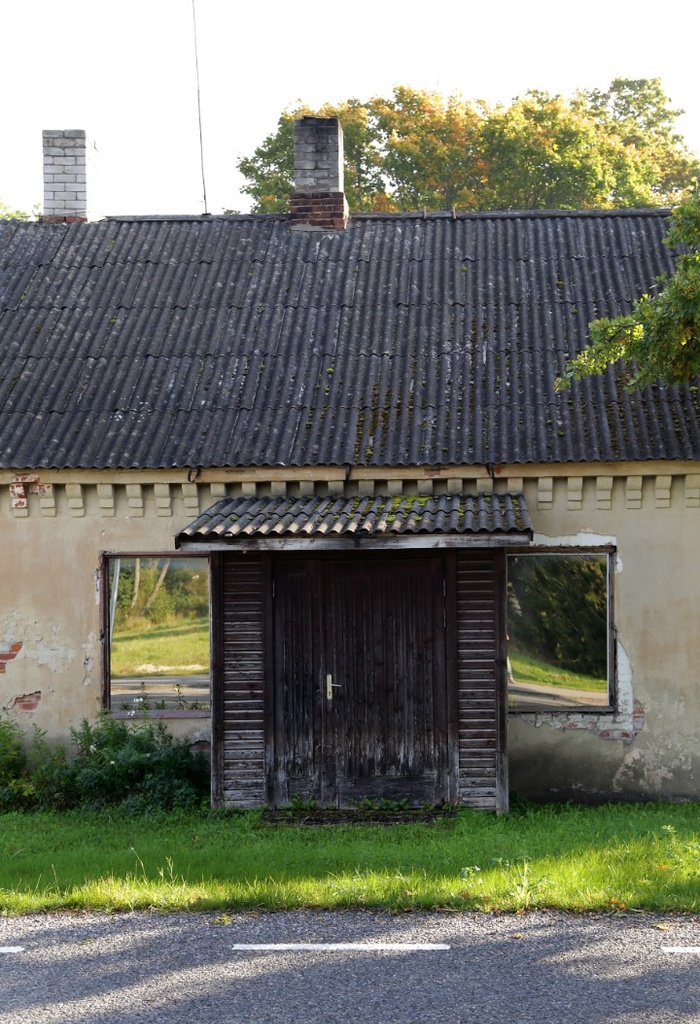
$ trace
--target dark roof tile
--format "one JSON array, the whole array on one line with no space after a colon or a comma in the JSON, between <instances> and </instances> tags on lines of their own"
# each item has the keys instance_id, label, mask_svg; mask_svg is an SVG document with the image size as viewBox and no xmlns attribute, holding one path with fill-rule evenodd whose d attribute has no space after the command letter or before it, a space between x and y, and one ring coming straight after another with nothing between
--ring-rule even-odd
<instances>
[{"instance_id":1,"label":"dark roof tile","mask_svg":"<svg viewBox=\"0 0 700 1024\"><path fill-rule=\"evenodd\" d=\"M381 466L700 458L698 393L687 388L649 388L644 393L624 391L613 371L558 394L553 385L567 358L585 345L589 320L626 311L674 263L663 242L667 215L663 211L357 216L343 233L290 232L283 217L121 218L90 224L0 223L0 465L15 468L358 464Z\"/></svg>"},{"instance_id":2,"label":"dark roof tile","mask_svg":"<svg viewBox=\"0 0 700 1024\"><path fill-rule=\"evenodd\" d=\"M307 496L296 498L273 497L222 498L178 534L177 543L234 540L239 538L299 536L389 536L393 534L498 534L531 538L532 528L524 497L520 494L458 495L428 497L407 496L342 498Z\"/></svg>"}]
</instances>

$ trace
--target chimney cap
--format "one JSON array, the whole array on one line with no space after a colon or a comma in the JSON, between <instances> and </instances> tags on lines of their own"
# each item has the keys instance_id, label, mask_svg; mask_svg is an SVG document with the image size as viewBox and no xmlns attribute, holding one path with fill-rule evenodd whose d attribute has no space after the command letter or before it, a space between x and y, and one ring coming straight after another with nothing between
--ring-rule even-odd
<instances>
[{"instance_id":1,"label":"chimney cap","mask_svg":"<svg viewBox=\"0 0 700 1024\"><path fill-rule=\"evenodd\" d=\"M86 132L82 129L46 129L41 132L44 139L49 137L70 138L75 138L86 139Z\"/></svg>"}]
</instances>

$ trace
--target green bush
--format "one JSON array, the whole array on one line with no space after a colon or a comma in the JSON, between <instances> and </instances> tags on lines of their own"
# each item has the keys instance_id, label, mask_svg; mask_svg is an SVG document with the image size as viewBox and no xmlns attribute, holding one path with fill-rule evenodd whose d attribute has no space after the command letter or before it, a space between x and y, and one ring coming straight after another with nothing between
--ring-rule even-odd
<instances>
[{"instance_id":1,"label":"green bush","mask_svg":"<svg viewBox=\"0 0 700 1024\"><path fill-rule=\"evenodd\" d=\"M75 772L74 783L81 804L95 808L118 804L131 811L142 811L160 808L191 807L202 803L209 792L209 767L202 752L193 753L186 740L175 740L162 723L140 722L131 727L122 721L103 716L94 726L84 720L80 729L72 734L79 751L70 767Z\"/></svg>"},{"instance_id":2,"label":"green bush","mask_svg":"<svg viewBox=\"0 0 700 1024\"><path fill-rule=\"evenodd\" d=\"M22 774L25 769L27 760L23 745L23 733L15 721L5 717L0 717L0 786Z\"/></svg>"},{"instance_id":3,"label":"green bush","mask_svg":"<svg viewBox=\"0 0 700 1024\"><path fill-rule=\"evenodd\" d=\"M27 783L26 777L27 767L27 758L23 744L23 733L15 721L0 715L0 810L9 810L22 808L25 804Z\"/></svg>"},{"instance_id":4,"label":"green bush","mask_svg":"<svg viewBox=\"0 0 700 1024\"><path fill-rule=\"evenodd\" d=\"M84 719L80 728L72 733L78 751L71 757L62 746L49 744L42 733L36 729L27 755L24 749L22 732L14 721L0 717L0 811L24 809L64 809L77 807L93 810L117 805L131 814L159 809L188 808L204 804L209 794L209 766L202 752L193 753L186 740L176 740L162 724L143 721L128 724L104 715L93 725Z\"/></svg>"}]
</instances>

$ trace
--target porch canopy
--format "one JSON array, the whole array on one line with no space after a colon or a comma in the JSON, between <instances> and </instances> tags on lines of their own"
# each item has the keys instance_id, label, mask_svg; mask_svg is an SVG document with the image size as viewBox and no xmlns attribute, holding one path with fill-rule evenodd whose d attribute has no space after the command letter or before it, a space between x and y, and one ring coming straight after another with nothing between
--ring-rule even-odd
<instances>
[{"instance_id":1,"label":"porch canopy","mask_svg":"<svg viewBox=\"0 0 700 1024\"><path fill-rule=\"evenodd\" d=\"M500 494L448 494L428 497L407 495L383 497L373 496L347 498L310 496L290 497L273 496L225 498L219 500L176 535L175 544L178 549L203 551L234 547L240 550L303 550L386 549L466 547L507 547L528 545L532 540L533 530L523 494Z\"/></svg>"}]
</instances>

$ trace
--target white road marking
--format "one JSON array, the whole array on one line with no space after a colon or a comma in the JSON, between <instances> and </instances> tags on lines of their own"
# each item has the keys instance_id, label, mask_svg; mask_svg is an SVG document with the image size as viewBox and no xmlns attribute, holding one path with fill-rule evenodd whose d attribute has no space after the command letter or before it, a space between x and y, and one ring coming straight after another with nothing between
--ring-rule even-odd
<instances>
[{"instance_id":1,"label":"white road marking","mask_svg":"<svg viewBox=\"0 0 700 1024\"><path fill-rule=\"evenodd\" d=\"M700 953L700 946L674 946L670 947L662 947L662 952L667 953Z\"/></svg>"},{"instance_id":2,"label":"white road marking","mask_svg":"<svg viewBox=\"0 0 700 1024\"><path fill-rule=\"evenodd\" d=\"M234 944L231 949L241 951L374 951L403 951L407 952L422 951L439 951L450 950L450 946L445 944L429 943L356 943L349 942L341 943L321 943L277 943L255 944Z\"/></svg>"},{"instance_id":3,"label":"white road marking","mask_svg":"<svg viewBox=\"0 0 700 1024\"><path fill-rule=\"evenodd\" d=\"M18 946L7 946L5 947L0 947L0 953L19 953L24 951L24 947Z\"/></svg>"}]
</instances>

